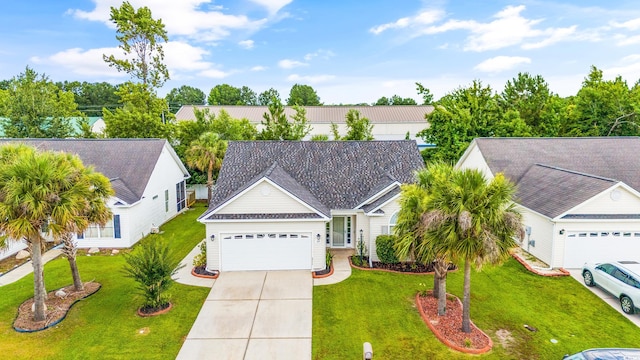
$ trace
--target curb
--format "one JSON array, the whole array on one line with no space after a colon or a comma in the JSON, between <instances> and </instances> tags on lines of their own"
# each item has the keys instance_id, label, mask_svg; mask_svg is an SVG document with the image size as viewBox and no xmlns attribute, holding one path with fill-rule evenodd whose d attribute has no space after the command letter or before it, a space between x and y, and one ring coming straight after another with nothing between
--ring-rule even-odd
<instances>
[{"instance_id":1,"label":"curb","mask_svg":"<svg viewBox=\"0 0 640 360\"><path fill-rule=\"evenodd\" d=\"M397 274L416 275L433 275L436 273L434 272L419 272L421 273L413 272L405 272L386 269L374 268L362 267L354 265L351 260L351 257L348 257L348 259L349 263L352 268L361 270L370 271L376 271L393 273ZM460 269L456 268L455 270L448 270L447 273L454 272L456 272Z\"/></svg>"},{"instance_id":2,"label":"curb","mask_svg":"<svg viewBox=\"0 0 640 360\"><path fill-rule=\"evenodd\" d=\"M559 268L558 271L561 273L544 273L538 270L531 267L525 260L521 258L518 254L512 253L512 257L514 258L520 263L528 270L533 273L540 276L551 277L557 277L570 276L569 272L563 268Z\"/></svg>"},{"instance_id":3,"label":"curb","mask_svg":"<svg viewBox=\"0 0 640 360\"><path fill-rule=\"evenodd\" d=\"M75 304L82 300L83 300L94 294L95 294L101 289L102 285L103 284L98 284L100 285L96 291L84 297L78 299L72 303L69 307L69 308L63 317L52 323L45 326L44 328L31 330L29 329L24 329L13 326L14 330L20 333L31 333L45 330L58 324L63 320L64 320ZM56 289L51 291L55 291L64 288L64 287Z\"/></svg>"},{"instance_id":4,"label":"curb","mask_svg":"<svg viewBox=\"0 0 640 360\"><path fill-rule=\"evenodd\" d=\"M320 275L316 275L316 271L312 272L312 278L315 279L325 278L330 276L333 275L334 271L333 262L332 260L330 267L330 269L329 273L324 274Z\"/></svg>"},{"instance_id":5,"label":"curb","mask_svg":"<svg viewBox=\"0 0 640 360\"><path fill-rule=\"evenodd\" d=\"M173 305L170 301L169 304L170 305L166 308L157 312L149 314L143 313L141 312L141 308L138 308L137 311L137 315L144 318L157 316L160 315L164 314L168 312L172 309Z\"/></svg>"},{"instance_id":6,"label":"curb","mask_svg":"<svg viewBox=\"0 0 640 360\"><path fill-rule=\"evenodd\" d=\"M216 275L206 275L198 274L195 272L195 268L192 268L191 273L192 276L202 278L212 279L216 279L219 277L220 273L218 271Z\"/></svg>"},{"instance_id":7,"label":"curb","mask_svg":"<svg viewBox=\"0 0 640 360\"><path fill-rule=\"evenodd\" d=\"M416 305L423 320L433 333L436 337L440 341L447 346L454 350L465 353L470 354L482 354L487 352L491 350L493 345L492 339L485 333L480 329L471 321L471 326L475 328L481 332L489 341L489 343L486 347L478 349L470 349L458 346L442 336L438 330L432 325L430 321L427 317L419 302L420 294L418 293L415 300ZM449 294L446 296L453 296L460 304L462 306L460 299L456 296Z\"/></svg>"}]
</instances>

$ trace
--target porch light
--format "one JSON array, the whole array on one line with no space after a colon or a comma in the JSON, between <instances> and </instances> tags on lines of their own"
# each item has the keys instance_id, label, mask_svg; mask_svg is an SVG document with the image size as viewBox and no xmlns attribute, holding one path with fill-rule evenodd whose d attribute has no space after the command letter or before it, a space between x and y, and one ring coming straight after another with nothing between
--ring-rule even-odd
<instances>
[{"instance_id":1,"label":"porch light","mask_svg":"<svg viewBox=\"0 0 640 360\"><path fill-rule=\"evenodd\" d=\"M215 239L215 234L212 234L210 237L211 242L213 242Z\"/></svg>"},{"instance_id":2,"label":"porch light","mask_svg":"<svg viewBox=\"0 0 640 360\"><path fill-rule=\"evenodd\" d=\"M363 238L363 229L360 229L359 231L360 237L361 242Z\"/></svg>"},{"instance_id":3,"label":"porch light","mask_svg":"<svg viewBox=\"0 0 640 360\"><path fill-rule=\"evenodd\" d=\"M559 232L560 235L564 235L565 231L565 229L561 229Z\"/></svg>"},{"instance_id":4,"label":"porch light","mask_svg":"<svg viewBox=\"0 0 640 360\"><path fill-rule=\"evenodd\" d=\"M318 233L316 237L317 241L317 243L319 243L321 238L321 234Z\"/></svg>"}]
</instances>

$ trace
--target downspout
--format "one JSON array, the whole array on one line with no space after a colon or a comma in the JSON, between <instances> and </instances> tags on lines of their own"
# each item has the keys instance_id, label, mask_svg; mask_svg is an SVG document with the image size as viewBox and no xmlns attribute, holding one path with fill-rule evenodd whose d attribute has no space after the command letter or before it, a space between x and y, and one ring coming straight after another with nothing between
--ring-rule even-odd
<instances>
[{"instance_id":1,"label":"downspout","mask_svg":"<svg viewBox=\"0 0 640 360\"><path fill-rule=\"evenodd\" d=\"M371 234L368 234L369 239L368 243L369 241L369 268L372 268L372 256L371 239Z\"/></svg>"},{"instance_id":2,"label":"downspout","mask_svg":"<svg viewBox=\"0 0 640 360\"><path fill-rule=\"evenodd\" d=\"M543 270L548 271L553 269L553 265L555 248L556 227L556 223L554 221L553 224L552 236L551 251L551 259L549 267L545 268L540 267L536 266L532 266L532 268L539 270Z\"/></svg>"}]
</instances>

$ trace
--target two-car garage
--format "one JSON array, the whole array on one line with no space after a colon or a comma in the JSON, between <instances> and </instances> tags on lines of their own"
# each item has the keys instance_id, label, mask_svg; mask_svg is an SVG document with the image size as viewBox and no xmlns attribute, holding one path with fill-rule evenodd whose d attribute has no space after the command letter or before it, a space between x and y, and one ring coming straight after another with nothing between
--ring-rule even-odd
<instances>
[{"instance_id":1,"label":"two-car garage","mask_svg":"<svg viewBox=\"0 0 640 360\"><path fill-rule=\"evenodd\" d=\"M250 233L220 233L220 271L265 270L312 270L312 232L252 232Z\"/></svg>"},{"instance_id":2,"label":"two-car garage","mask_svg":"<svg viewBox=\"0 0 640 360\"><path fill-rule=\"evenodd\" d=\"M568 268L579 268L583 266L585 262L601 262L637 259L640 253L640 230L636 231L575 231L567 232L564 248L564 260L563 267Z\"/></svg>"}]
</instances>

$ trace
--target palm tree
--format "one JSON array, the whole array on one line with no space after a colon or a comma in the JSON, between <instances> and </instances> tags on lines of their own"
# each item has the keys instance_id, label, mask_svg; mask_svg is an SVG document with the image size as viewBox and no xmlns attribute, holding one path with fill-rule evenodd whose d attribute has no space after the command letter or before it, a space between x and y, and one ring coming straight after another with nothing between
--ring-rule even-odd
<instances>
[{"instance_id":1,"label":"palm tree","mask_svg":"<svg viewBox=\"0 0 640 360\"><path fill-rule=\"evenodd\" d=\"M450 165L439 162L434 162L416 173L416 184L404 185L402 187L400 202L401 208L399 212L396 226L394 230L398 238L396 245L396 251L398 258L405 258L410 257L415 260L424 263L434 262L434 277L433 296L438 299L438 315L443 316L446 312L446 279L450 257L450 249L446 248L444 243L432 229L435 223L439 218L439 212L429 209L430 193L439 187L447 186L454 168Z\"/></svg>"},{"instance_id":2,"label":"palm tree","mask_svg":"<svg viewBox=\"0 0 640 360\"><path fill-rule=\"evenodd\" d=\"M25 239L29 246L34 272L34 321L45 321L45 310L46 290L44 281L42 256L45 240L43 231L57 238L67 231L71 222L78 222L77 217L82 215L86 206L86 201L79 201L80 194L89 194L92 188L82 175L84 170L79 160L70 161L69 156L62 153L48 152L39 152L29 146L12 144L0 147L0 220L0 233L11 239Z\"/></svg>"},{"instance_id":3,"label":"palm tree","mask_svg":"<svg viewBox=\"0 0 640 360\"><path fill-rule=\"evenodd\" d=\"M213 171L220 168L225 151L226 153L227 142L219 138L218 134L211 132L205 132L198 139L193 141L190 148L186 151L186 159L188 165L202 171L207 171L208 201L211 201L213 186Z\"/></svg>"},{"instance_id":4,"label":"palm tree","mask_svg":"<svg viewBox=\"0 0 640 360\"><path fill-rule=\"evenodd\" d=\"M92 224L103 226L111 219L112 213L110 209L107 205L107 199L114 194L109 181L105 176L94 171L92 167L83 168L79 182L82 186L77 186L76 201L85 205L80 208L80 212L67 223L64 231L60 234L59 239L63 244L62 252L68 260L73 280L75 291L82 291L84 287L79 272L76 261L77 248L74 239L74 234L82 233ZM79 158L67 155L69 161L78 167L83 167Z\"/></svg>"},{"instance_id":5,"label":"palm tree","mask_svg":"<svg viewBox=\"0 0 640 360\"><path fill-rule=\"evenodd\" d=\"M479 271L484 264L500 264L508 258L510 249L516 246L515 236L522 238L524 234L521 214L517 212L512 201L515 190L515 186L501 174L497 174L489 183L480 171L475 169L460 169L453 172L449 183L445 186L439 186L431 191L431 197L428 203L428 210L433 213L429 228L432 234L442 240L442 248L447 249L454 260L464 260L463 316L462 331L467 333L471 332L470 321L470 280L472 263Z\"/></svg>"}]
</instances>

